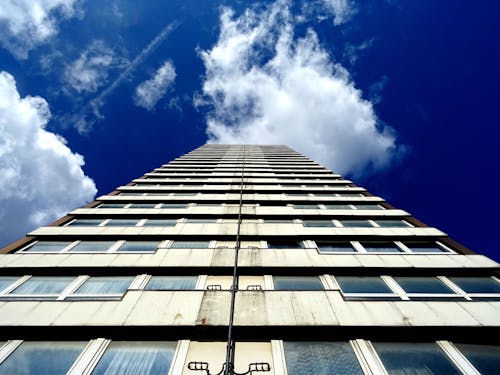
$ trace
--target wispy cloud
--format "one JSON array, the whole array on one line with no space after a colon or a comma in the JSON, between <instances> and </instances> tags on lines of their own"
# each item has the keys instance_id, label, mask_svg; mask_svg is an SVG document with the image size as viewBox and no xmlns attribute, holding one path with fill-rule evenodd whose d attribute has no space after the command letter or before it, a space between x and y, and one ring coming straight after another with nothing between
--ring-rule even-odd
<instances>
[{"instance_id":1,"label":"wispy cloud","mask_svg":"<svg viewBox=\"0 0 500 375\"><path fill-rule=\"evenodd\" d=\"M337 26L347 22L356 13L356 9L354 5L353 1L347 0L323 0L323 4L326 9L332 13L333 17L333 23Z\"/></svg>"},{"instance_id":2,"label":"wispy cloud","mask_svg":"<svg viewBox=\"0 0 500 375\"><path fill-rule=\"evenodd\" d=\"M64 77L65 81L68 85L79 93L86 92L95 92L100 87L106 84L110 68L118 68L127 64L128 62L125 58L118 57L112 49L105 46L104 42L98 40L91 43L88 48L83 51L77 59L67 65L64 71Z\"/></svg>"},{"instance_id":3,"label":"wispy cloud","mask_svg":"<svg viewBox=\"0 0 500 375\"><path fill-rule=\"evenodd\" d=\"M0 247L10 241L25 234L29 230L44 224L93 199L96 192L95 183L83 173L84 160L82 156L71 151L64 138L45 129L51 115L47 102L43 98L27 96L22 98L17 90L14 77L6 72L0 72Z\"/></svg>"},{"instance_id":4,"label":"wispy cloud","mask_svg":"<svg viewBox=\"0 0 500 375\"><path fill-rule=\"evenodd\" d=\"M95 123L97 121L104 118L101 112L101 109L104 104L106 98L125 80L130 76L130 74L150 56L166 38L170 33L178 27L179 23L180 22L174 21L163 28L147 46L129 63L125 65L125 66L116 79L114 80L95 97L88 102L79 112L69 118L68 121L74 125L80 133L85 133L89 131Z\"/></svg>"},{"instance_id":5,"label":"wispy cloud","mask_svg":"<svg viewBox=\"0 0 500 375\"><path fill-rule=\"evenodd\" d=\"M310 30L303 37L295 38L293 19L287 1L278 1L262 12L247 9L238 19L230 8L223 9L220 20L221 28L218 41L211 49L201 52L206 71L202 97L195 102L207 110L207 134L211 142L230 143L268 143L287 144L342 173L366 174L370 171L387 166L397 149L394 132L388 127L382 128L370 102L362 98L362 92L356 88L347 70L340 65L332 63L329 55L320 45L314 31Z\"/></svg>"},{"instance_id":6,"label":"wispy cloud","mask_svg":"<svg viewBox=\"0 0 500 375\"><path fill-rule=\"evenodd\" d=\"M165 61L159 69L155 73L152 78L145 81L139 84L136 89L134 99L135 104L148 110L152 110L160 99L165 95L168 89L173 83L176 77L175 67L171 61Z\"/></svg>"},{"instance_id":7,"label":"wispy cloud","mask_svg":"<svg viewBox=\"0 0 500 375\"><path fill-rule=\"evenodd\" d=\"M359 53L364 50L370 47L374 44L375 39L373 37L372 39L366 40L358 44L350 43L346 43L343 54L343 58L348 61L351 65L355 64L359 57Z\"/></svg>"},{"instance_id":8,"label":"wispy cloud","mask_svg":"<svg viewBox=\"0 0 500 375\"><path fill-rule=\"evenodd\" d=\"M8 49L17 59L26 59L30 50L47 41L58 32L57 24L59 20L73 17L81 12L78 6L80 0L2 0L0 6L0 42L4 48Z\"/></svg>"}]
</instances>

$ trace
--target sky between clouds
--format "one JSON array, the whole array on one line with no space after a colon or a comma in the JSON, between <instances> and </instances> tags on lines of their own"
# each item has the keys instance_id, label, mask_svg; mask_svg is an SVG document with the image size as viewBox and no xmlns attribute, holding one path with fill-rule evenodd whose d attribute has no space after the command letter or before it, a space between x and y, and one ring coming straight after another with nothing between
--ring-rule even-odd
<instances>
[{"instance_id":1,"label":"sky between clouds","mask_svg":"<svg viewBox=\"0 0 500 375\"><path fill-rule=\"evenodd\" d=\"M398 52L383 39L393 43L415 29L397 19L408 13L425 23L426 14L414 6L393 1L381 3L345 0L265 1L249 4L222 0L214 4L175 0L162 4L139 4L116 0L104 3L94 0L4 0L0 9L0 148L0 229L3 233L0 245L93 199L98 185L109 189L206 142L287 144L339 173L366 181L372 176L388 176L395 172L402 182L414 180L412 169L402 170L402 161L409 162L428 146L421 145L419 136L409 136L419 127L407 128L397 121L426 123L432 104L422 105L419 98L402 104L409 114L392 115L401 107L393 97L389 108L385 92L401 80L400 66L381 65L377 61L385 54ZM389 195L397 195L392 187L379 178L372 186ZM376 11L380 17L391 17L374 27ZM121 153L131 157L125 167L120 161ZM108 174L105 165L116 165L116 173ZM416 67L426 70L415 54ZM135 158L144 163L135 169ZM393 24L401 27L395 32L390 30ZM405 52L400 52L399 61L405 60ZM14 217L15 221L1 218Z\"/></svg>"}]
</instances>

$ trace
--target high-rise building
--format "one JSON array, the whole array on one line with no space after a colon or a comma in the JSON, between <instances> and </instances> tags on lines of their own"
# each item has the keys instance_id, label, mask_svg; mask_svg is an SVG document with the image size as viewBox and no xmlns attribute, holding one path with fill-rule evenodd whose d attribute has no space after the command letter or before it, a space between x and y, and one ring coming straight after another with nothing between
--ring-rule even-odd
<instances>
[{"instance_id":1,"label":"high-rise building","mask_svg":"<svg viewBox=\"0 0 500 375\"><path fill-rule=\"evenodd\" d=\"M188 374L249 373L288 374L500 374L500 284L496 262L468 250L439 230L426 225L333 172L285 146L231 145L205 145L125 185L1 250L0 261L0 374Z\"/></svg>"}]
</instances>

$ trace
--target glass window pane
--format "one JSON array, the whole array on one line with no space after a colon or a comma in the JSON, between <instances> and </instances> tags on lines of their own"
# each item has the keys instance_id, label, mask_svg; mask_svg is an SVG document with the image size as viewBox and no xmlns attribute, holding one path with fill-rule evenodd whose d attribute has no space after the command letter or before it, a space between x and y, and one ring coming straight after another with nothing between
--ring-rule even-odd
<instances>
[{"instance_id":1,"label":"glass window pane","mask_svg":"<svg viewBox=\"0 0 500 375\"><path fill-rule=\"evenodd\" d=\"M340 220L341 224L345 227L373 227L373 226L369 221L365 220Z\"/></svg>"},{"instance_id":2,"label":"glass window pane","mask_svg":"<svg viewBox=\"0 0 500 375\"><path fill-rule=\"evenodd\" d=\"M74 221L67 225L69 226L98 226L104 220L100 219L77 219Z\"/></svg>"},{"instance_id":3,"label":"glass window pane","mask_svg":"<svg viewBox=\"0 0 500 375\"><path fill-rule=\"evenodd\" d=\"M106 203L98 206L97 208L124 208L126 204L127 203Z\"/></svg>"},{"instance_id":4,"label":"glass window pane","mask_svg":"<svg viewBox=\"0 0 500 375\"><path fill-rule=\"evenodd\" d=\"M69 369L87 344L87 342L79 341L48 341L43 342L35 341L24 341L0 366L0 374L5 375L26 375L30 374L51 375L64 375Z\"/></svg>"},{"instance_id":5,"label":"glass window pane","mask_svg":"<svg viewBox=\"0 0 500 375\"><path fill-rule=\"evenodd\" d=\"M70 252L105 252L116 242L114 241L82 241L77 244L77 245L70 249Z\"/></svg>"},{"instance_id":6,"label":"glass window pane","mask_svg":"<svg viewBox=\"0 0 500 375\"><path fill-rule=\"evenodd\" d=\"M123 245L119 247L118 252L152 252L156 251L160 243L160 241L126 241Z\"/></svg>"},{"instance_id":7,"label":"glass window pane","mask_svg":"<svg viewBox=\"0 0 500 375\"><path fill-rule=\"evenodd\" d=\"M465 356L482 375L495 375L499 373L500 365L500 346L484 345L462 344L455 344L459 349Z\"/></svg>"},{"instance_id":8,"label":"glass window pane","mask_svg":"<svg viewBox=\"0 0 500 375\"><path fill-rule=\"evenodd\" d=\"M174 193L175 196L194 196L198 194L195 192L185 192L183 193Z\"/></svg>"},{"instance_id":9,"label":"glass window pane","mask_svg":"<svg viewBox=\"0 0 500 375\"><path fill-rule=\"evenodd\" d=\"M367 252L383 252L398 253L403 251L398 247L397 247L395 243L391 242L361 242L362 246L364 247Z\"/></svg>"},{"instance_id":10,"label":"glass window pane","mask_svg":"<svg viewBox=\"0 0 500 375\"><path fill-rule=\"evenodd\" d=\"M304 227L333 227L334 225L332 221L328 220L303 220L303 223Z\"/></svg>"},{"instance_id":11,"label":"glass window pane","mask_svg":"<svg viewBox=\"0 0 500 375\"><path fill-rule=\"evenodd\" d=\"M277 290L325 290L318 276L273 276L274 289Z\"/></svg>"},{"instance_id":12,"label":"glass window pane","mask_svg":"<svg viewBox=\"0 0 500 375\"><path fill-rule=\"evenodd\" d=\"M288 224L294 224L293 219L264 219L264 223L275 224L281 224L279 223Z\"/></svg>"},{"instance_id":13,"label":"glass window pane","mask_svg":"<svg viewBox=\"0 0 500 375\"><path fill-rule=\"evenodd\" d=\"M407 242L403 243L413 252L418 253L425 253L429 252L434 253L440 253L445 252L445 250L433 242L423 242L417 243L419 242L411 243L413 242L405 243Z\"/></svg>"},{"instance_id":14,"label":"glass window pane","mask_svg":"<svg viewBox=\"0 0 500 375\"><path fill-rule=\"evenodd\" d=\"M209 248L210 241L174 241L172 245L171 244L171 248L181 249L194 248Z\"/></svg>"},{"instance_id":15,"label":"glass window pane","mask_svg":"<svg viewBox=\"0 0 500 375\"><path fill-rule=\"evenodd\" d=\"M346 204L327 204L329 205L325 205L326 209L339 210L349 210L353 209L350 205Z\"/></svg>"},{"instance_id":16,"label":"glass window pane","mask_svg":"<svg viewBox=\"0 0 500 375\"><path fill-rule=\"evenodd\" d=\"M408 293L418 293L441 294L454 294L454 292L440 280L435 277L394 277L397 283Z\"/></svg>"},{"instance_id":17,"label":"glass window pane","mask_svg":"<svg viewBox=\"0 0 500 375\"><path fill-rule=\"evenodd\" d=\"M161 219L149 219L145 222L144 226L164 226L168 227L170 226L174 226L177 224L177 220Z\"/></svg>"},{"instance_id":18,"label":"glass window pane","mask_svg":"<svg viewBox=\"0 0 500 375\"><path fill-rule=\"evenodd\" d=\"M9 293L12 294L57 294L63 291L76 277L51 277L33 276Z\"/></svg>"},{"instance_id":19,"label":"glass window pane","mask_svg":"<svg viewBox=\"0 0 500 375\"><path fill-rule=\"evenodd\" d=\"M288 249L299 248L303 248L302 242L297 241L285 240L268 240L267 243L267 248L274 249Z\"/></svg>"},{"instance_id":20,"label":"glass window pane","mask_svg":"<svg viewBox=\"0 0 500 375\"><path fill-rule=\"evenodd\" d=\"M136 209L144 209L155 208L157 204L158 203L132 203L129 208Z\"/></svg>"},{"instance_id":21,"label":"glass window pane","mask_svg":"<svg viewBox=\"0 0 500 375\"><path fill-rule=\"evenodd\" d=\"M195 289L196 282L198 277L196 276L152 276L145 288L147 290L191 290Z\"/></svg>"},{"instance_id":22,"label":"glass window pane","mask_svg":"<svg viewBox=\"0 0 500 375\"><path fill-rule=\"evenodd\" d=\"M125 196L140 196L144 195L144 193L138 192L121 192L120 195Z\"/></svg>"},{"instance_id":23,"label":"glass window pane","mask_svg":"<svg viewBox=\"0 0 500 375\"><path fill-rule=\"evenodd\" d=\"M359 210L380 210L384 209L380 206L375 204L356 204L355 207Z\"/></svg>"},{"instance_id":24,"label":"glass window pane","mask_svg":"<svg viewBox=\"0 0 500 375\"><path fill-rule=\"evenodd\" d=\"M394 293L380 277L374 276L373 277L369 276L336 276L335 278L344 293L364 293L362 294L371 293Z\"/></svg>"},{"instance_id":25,"label":"glass window pane","mask_svg":"<svg viewBox=\"0 0 500 375\"><path fill-rule=\"evenodd\" d=\"M352 348L350 344L346 342L296 342L284 341L283 344L288 375L301 375L305 374L324 375L362 375L363 373Z\"/></svg>"},{"instance_id":26,"label":"glass window pane","mask_svg":"<svg viewBox=\"0 0 500 375\"><path fill-rule=\"evenodd\" d=\"M317 205L298 204L297 204L296 204L292 206L296 209L319 209L319 206Z\"/></svg>"},{"instance_id":27,"label":"glass window pane","mask_svg":"<svg viewBox=\"0 0 500 375\"><path fill-rule=\"evenodd\" d=\"M198 219L190 218L191 219L187 219L187 223L216 223L217 221L217 219L207 218L202 219Z\"/></svg>"},{"instance_id":28,"label":"glass window pane","mask_svg":"<svg viewBox=\"0 0 500 375\"><path fill-rule=\"evenodd\" d=\"M140 220L134 219L113 219L104 225L107 226L135 226L138 222Z\"/></svg>"},{"instance_id":29,"label":"glass window pane","mask_svg":"<svg viewBox=\"0 0 500 375\"><path fill-rule=\"evenodd\" d=\"M420 374L433 375L461 374L447 358L440 348L434 343L373 343L378 354L389 374L422 375Z\"/></svg>"},{"instance_id":30,"label":"glass window pane","mask_svg":"<svg viewBox=\"0 0 500 375\"><path fill-rule=\"evenodd\" d=\"M75 292L75 294L116 294L125 293L128 288L134 279L134 277L91 277L84 282Z\"/></svg>"},{"instance_id":31,"label":"glass window pane","mask_svg":"<svg viewBox=\"0 0 500 375\"><path fill-rule=\"evenodd\" d=\"M145 375L168 374L177 343L175 342L158 342L153 341L149 342L112 342L107 349L92 373L94 375Z\"/></svg>"},{"instance_id":32,"label":"glass window pane","mask_svg":"<svg viewBox=\"0 0 500 375\"><path fill-rule=\"evenodd\" d=\"M406 221L402 220L376 220L376 223L381 227L408 227L410 226Z\"/></svg>"},{"instance_id":33,"label":"glass window pane","mask_svg":"<svg viewBox=\"0 0 500 375\"><path fill-rule=\"evenodd\" d=\"M19 279L19 277L13 276L0 276L0 291L4 290L14 282Z\"/></svg>"},{"instance_id":34,"label":"glass window pane","mask_svg":"<svg viewBox=\"0 0 500 375\"><path fill-rule=\"evenodd\" d=\"M467 293L500 293L500 283L495 280L491 278L483 277L450 277L451 280Z\"/></svg>"},{"instance_id":35,"label":"glass window pane","mask_svg":"<svg viewBox=\"0 0 500 375\"><path fill-rule=\"evenodd\" d=\"M72 243L72 241L38 241L38 242L34 244L24 251L29 252L59 252Z\"/></svg>"},{"instance_id":36,"label":"glass window pane","mask_svg":"<svg viewBox=\"0 0 500 375\"><path fill-rule=\"evenodd\" d=\"M316 241L316 243L320 252L335 252L333 253L340 252L356 252L356 251L350 243L346 242L326 242Z\"/></svg>"}]
</instances>

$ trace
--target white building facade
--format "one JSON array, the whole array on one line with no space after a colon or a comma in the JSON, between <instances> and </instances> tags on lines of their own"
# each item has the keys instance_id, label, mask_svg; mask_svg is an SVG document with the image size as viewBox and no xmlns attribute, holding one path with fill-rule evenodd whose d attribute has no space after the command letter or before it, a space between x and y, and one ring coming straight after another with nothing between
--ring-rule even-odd
<instances>
[{"instance_id":1,"label":"white building facade","mask_svg":"<svg viewBox=\"0 0 500 375\"><path fill-rule=\"evenodd\" d=\"M42 227L0 251L0 374L10 374L275 374L500 374L500 285L498 264L461 246L439 230L426 225L333 172L285 146L235 145L205 145L140 177L46 227Z\"/></svg>"}]
</instances>

